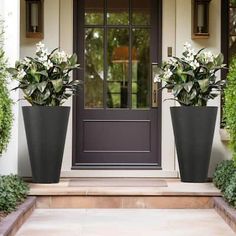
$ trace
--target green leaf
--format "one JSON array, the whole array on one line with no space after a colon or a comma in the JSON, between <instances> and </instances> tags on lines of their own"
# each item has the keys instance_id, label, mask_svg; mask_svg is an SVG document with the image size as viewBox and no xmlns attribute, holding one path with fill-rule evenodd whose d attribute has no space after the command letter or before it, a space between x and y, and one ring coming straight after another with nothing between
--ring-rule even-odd
<instances>
[{"instance_id":1,"label":"green leaf","mask_svg":"<svg viewBox=\"0 0 236 236\"><path fill-rule=\"evenodd\" d=\"M34 74L41 75L47 77L48 77L48 74L46 70L41 71L37 72Z\"/></svg>"},{"instance_id":2,"label":"green leaf","mask_svg":"<svg viewBox=\"0 0 236 236\"><path fill-rule=\"evenodd\" d=\"M37 83L37 87L41 93L43 93L48 83L47 81L44 81L42 82L38 84Z\"/></svg>"},{"instance_id":3,"label":"green leaf","mask_svg":"<svg viewBox=\"0 0 236 236\"><path fill-rule=\"evenodd\" d=\"M198 80L199 85L201 90L203 93L207 91L209 86L209 79L205 79L201 80Z\"/></svg>"},{"instance_id":4,"label":"green leaf","mask_svg":"<svg viewBox=\"0 0 236 236\"><path fill-rule=\"evenodd\" d=\"M37 88L37 85L35 84L32 84L28 85L28 87L24 89L24 93L28 96L31 96Z\"/></svg>"},{"instance_id":5,"label":"green leaf","mask_svg":"<svg viewBox=\"0 0 236 236\"><path fill-rule=\"evenodd\" d=\"M51 81L53 85L54 89L56 92L56 93L60 92L63 86L63 80L61 79L56 79L58 80L53 80Z\"/></svg>"},{"instance_id":6,"label":"green leaf","mask_svg":"<svg viewBox=\"0 0 236 236\"><path fill-rule=\"evenodd\" d=\"M70 59L70 64L73 65L75 65L77 62L77 55L75 53L70 57L69 61Z\"/></svg>"},{"instance_id":7,"label":"green leaf","mask_svg":"<svg viewBox=\"0 0 236 236\"><path fill-rule=\"evenodd\" d=\"M222 53L220 53L216 58L216 62L217 66L222 66L222 65L224 61L224 57Z\"/></svg>"},{"instance_id":8,"label":"green leaf","mask_svg":"<svg viewBox=\"0 0 236 236\"><path fill-rule=\"evenodd\" d=\"M178 84L174 86L173 89L173 94L176 98L177 97L179 93L180 93L183 88L183 85L182 84Z\"/></svg>"},{"instance_id":9,"label":"green leaf","mask_svg":"<svg viewBox=\"0 0 236 236\"><path fill-rule=\"evenodd\" d=\"M189 93L191 90L194 84L194 82L190 81L185 84L184 85L184 89Z\"/></svg>"},{"instance_id":10,"label":"green leaf","mask_svg":"<svg viewBox=\"0 0 236 236\"><path fill-rule=\"evenodd\" d=\"M191 95L189 99L191 100L195 99L197 95L197 91L194 89L193 88Z\"/></svg>"},{"instance_id":11,"label":"green leaf","mask_svg":"<svg viewBox=\"0 0 236 236\"><path fill-rule=\"evenodd\" d=\"M16 76L18 74L18 70L14 68L7 68L7 70L12 76Z\"/></svg>"}]
</instances>

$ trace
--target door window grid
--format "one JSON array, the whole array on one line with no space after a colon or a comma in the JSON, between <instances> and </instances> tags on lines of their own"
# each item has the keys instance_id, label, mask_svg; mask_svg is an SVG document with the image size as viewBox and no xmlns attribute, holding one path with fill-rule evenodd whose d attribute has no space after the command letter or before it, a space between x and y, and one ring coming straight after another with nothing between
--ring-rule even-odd
<instances>
[{"instance_id":1,"label":"door window grid","mask_svg":"<svg viewBox=\"0 0 236 236\"><path fill-rule=\"evenodd\" d=\"M146 93L146 104L142 105L142 101L138 101L137 96L138 84L137 79L132 80L134 76L134 71L136 67L137 70L137 61L134 57L133 39L132 35L134 30L143 30L145 29L150 31L151 27L150 22L150 19L145 20L145 24L149 23L148 25L136 25L132 24L133 20L133 13L131 3L129 0L129 25L112 25L108 24L107 19L108 10L107 9L107 0L104 2L103 17L104 15L103 24L94 24L94 21L90 21L93 23L88 25L88 20L85 20L86 23L84 27L85 31L89 29L97 30L100 29L103 33L103 48L104 60L103 77L102 81L103 85L103 101L98 104L103 104L103 109L104 108L142 108L149 107L150 101L150 69L148 65L148 85L146 85L146 90L142 93ZM109 81L108 62L109 58L108 57L109 54L108 49L108 41L109 39L108 34L109 30L116 30L121 30L128 29L128 43L127 58L123 59L122 63L122 57L119 63L118 60L114 60L114 64L120 64L119 67L127 72L128 78L123 78L120 82L121 93L119 95L116 88L110 89L112 81L111 78ZM113 104L109 104L109 96L117 96L117 100L121 101L120 107ZM97 104L93 106L86 104L86 97L85 99L85 108L102 108L102 107ZM147 62L150 66L150 52L149 55L149 62ZM122 94L124 99L119 99L119 98ZM114 80L114 85L119 82ZM123 93L127 93L126 99ZM113 65L115 68L119 65ZM121 50L123 45L120 45ZM146 17L149 18L150 14ZM87 86L85 81L85 87ZM87 13L85 13L86 18ZM145 17L142 15L143 19ZM141 106L137 104L141 104Z\"/></svg>"}]
</instances>

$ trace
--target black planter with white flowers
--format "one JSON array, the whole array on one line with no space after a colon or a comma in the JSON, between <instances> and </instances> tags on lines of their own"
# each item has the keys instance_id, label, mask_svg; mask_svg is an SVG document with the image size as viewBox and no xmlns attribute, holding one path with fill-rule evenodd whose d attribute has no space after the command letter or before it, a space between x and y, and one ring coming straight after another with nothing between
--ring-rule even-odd
<instances>
[{"instance_id":1,"label":"black planter with white flowers","mask_svg":"<svg viewBox=\"0 0 236 236\"><path fill-rule=\"evenodd\" d=\"M77 93L80 84L80 80L70 80L70 73L75 69L79 68L76 54L68 55L63 51L56 49L49 53L42 43L37 44L36 56L34 58L28 57L16 63L15 68L9 68L12 77L18 81L20 85L15 89L20 89L24 92L24 97L32 106L23 107L23 114L31 165L33 182L40 183L55 183L59 182L67 128L70 108L61 106L68 98Z\"/></svg>"},{"instance_id":2,"label":"black planter with white flowers","mask_svg":"<svg viewBox=\"0 0 236 236\"><path fill-rule=\"evenodd\" d=\"M177 154L179 165L181 181L186 182L205 182L207 179L213 139L217 112L217 107L208 107L207 102L211 99L216 98L222 91L225 85L225 80L217 80L216 72L224 68L223 59L223 54L214 55L209 51L202 49L196 53L190 44L186 43L181 57L174 57L163 63L159 71L159 77L164 83L162 89L172 90L173 94L173 100L177 101L181 106L171 107L171 114L176 146Z\"/></svg>"}]
</instances>

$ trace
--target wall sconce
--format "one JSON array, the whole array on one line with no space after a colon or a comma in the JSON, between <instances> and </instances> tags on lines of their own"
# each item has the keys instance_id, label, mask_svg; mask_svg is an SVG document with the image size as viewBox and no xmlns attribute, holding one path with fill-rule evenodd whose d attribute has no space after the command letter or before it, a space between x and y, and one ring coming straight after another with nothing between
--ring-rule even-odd
<instances>
[{"instance_id":1,"label":"wall sconce","mask_svg":"<svg viewBox=\"0 0 236 236\"><path fill-rule=\"evenodd\" d=\"M192 0L192 39L200 39L209 38L209 5L211 0Z\"/></svg>"},{"instance_id":2,"label":"wall sconce","mask_svg":"<svg viewBox=\"0 0 236 236\"><path fill-rule=\"evenodd\" d=\"M33 38L42 39L43 37L43 0L25 0L26 2L26 37L29 38Z\"/></svg>"}]
</instances>

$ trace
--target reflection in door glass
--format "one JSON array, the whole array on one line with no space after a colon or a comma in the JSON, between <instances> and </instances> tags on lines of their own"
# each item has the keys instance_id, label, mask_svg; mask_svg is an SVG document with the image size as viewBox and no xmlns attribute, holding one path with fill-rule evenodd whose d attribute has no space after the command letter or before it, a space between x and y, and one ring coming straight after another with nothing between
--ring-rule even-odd
<instances>
[{"instance_id":1,"label":"reflection in door glass","mask_svg":"<svg viewBox=\"0 0 236 236\"><path fill-rule=\"evenodd\" d=\"M132 0L132 24L135 25L150 25L150 8L151 10L150 4L150 0Z\"/></svg>"},{"instance_id":2,"label":"reflection in door glass","mask_svg":"<svg viewBox=\"0 0 236 236\"><path fill-rule=\"evenodd\" d=\"M128 108L128 85L129 63L129 29L116 29L109 29L108 34L108 61L107 84L107 106L110 108Z\"/></svg>"},{"instance_id":3,"label":"reflection in door glass","mask_svg":"<svg viewBox=\"0 0 236 236\"><path fill-rule=\"evenodd\" d=\"M133 48L136 48L137 52L137 56L136 60L134 60L134 56L131 57L133 58L132 65L132 108L145 108L149 107L149 99L150 77L150 30L148 29L134 29L133 28L132 33L133 45L132 43Z\"/></svg>"},{"instance_id":4,"label":"reflection in door glass","mask_svg":"<svg viewBox=\"0 0 236 236\"><path fill-rule=\"evenodd\" d=\"M104 18L104 1L102 0L86 0L85 3L85 24L88 25L96 25L103 24Z\"/></svg>"},{"instance_id":5,"label":"reflection in door glass","mask_svg":"<svg viewBox=\"0 0 236 236\"><path fill-rule=\"evenodd\" d=\"M104 32L103 29L92 28L90 29L86 29L85 34L85 66L86 64L85 73L85 82L84 86L85 90L85 108L99 108L103 107L103 88L104 74L103 45Z\"/></svg>"},{"instance_id":6,"label":"reflection in door glass","mask_svg":"<svg viewBox=\"0 0 236 236\"><path fill-rule=\"evenodd\" d=\"M112 25L128 25L129 23L129 1L127 0L118 0L116 1L112 0L108 0L107 3L107 8L108 6L107 13L107 24Z\"/></svg>"}]
</instances>

